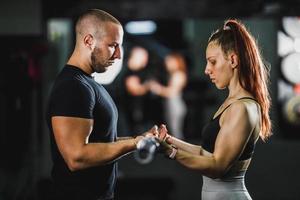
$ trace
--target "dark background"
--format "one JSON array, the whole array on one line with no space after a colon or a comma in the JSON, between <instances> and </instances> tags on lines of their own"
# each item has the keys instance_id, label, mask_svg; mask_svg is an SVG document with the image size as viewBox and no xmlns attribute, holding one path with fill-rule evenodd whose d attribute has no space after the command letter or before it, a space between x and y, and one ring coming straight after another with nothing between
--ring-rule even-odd
<instances>
[{"instance_id":1,"label":"dark background","mask_svg":"<svg viewBox=\"0 0 300 200\"><path fill-rule=\"evenodd\" d=\"M255 0L251 1L183 0L84 0L63 1L29 0L25 1L11 0L1 0L0 8L0 133L0 200L26 200L47 199L50 186L49 175L51 167L48 132L44 118L44 109L48 94L55 76L63 66L73 47L74 37L72 33L74 20L77 15L88 8L98 8L108 11L124 24L131 20L155 20L158 28L156 34L139 38L125 33L124 44L125 55L127 45L137 41L159 44L166 48L178 50L184 53L188 61L188 69L189 83L186 89L184 98L188 105L188 112L185 123L185 135L188 141L199 144L201 140L200 134L202 126L222 101L227 93L215 90L204 75L206 42L212 31L221 26L225 19L237 17L244 21L258 41L265 59L271 64L271 84L272 106L271 115L273 122L273 136L267 143L259 142L252 163L246 177L246 185L254 200L265 200L300 199L300 161L299 157L300 147L300 128L296 125L289 124L282 113L283 102L278 99L278 82L283 78L280 69L281 58L277 53L277 32L282 29L282 17L300 15L300 2L296 1ZM117 199L173 199L201 199L202 178L198 172L189 170L159 155L149 165L141 165L130 155L119 161L120 175L117 187ZM122 72L115 82L106 86L120 107L123 100L119 97ZM123 109L119 107L120 115L119 134L126 135L126 124L122 123ZM50 26L53 21L62 23L62 29L52 33Z\"/></svg>"}]
</instances>

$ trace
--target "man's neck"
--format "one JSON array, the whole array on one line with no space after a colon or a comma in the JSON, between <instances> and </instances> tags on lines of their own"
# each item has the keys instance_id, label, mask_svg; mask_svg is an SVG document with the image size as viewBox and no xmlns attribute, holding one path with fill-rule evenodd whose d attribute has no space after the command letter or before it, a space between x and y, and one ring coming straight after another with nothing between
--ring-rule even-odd
<instances>
[{"instance_id":1,"label":"man's neck","mask_svg":"<svg viewBox=\"0 0 300 200\"><path fill-rule=\"evenodd\" d=\"M87 63L89 62L83 62L84 59L80 59L80 56L75 54L74 52L68 61L67 64L70 65L80 68L82 70L86 73L90 75L92 74L92 70L89 64Z\"/></svg>"}]
</instances>

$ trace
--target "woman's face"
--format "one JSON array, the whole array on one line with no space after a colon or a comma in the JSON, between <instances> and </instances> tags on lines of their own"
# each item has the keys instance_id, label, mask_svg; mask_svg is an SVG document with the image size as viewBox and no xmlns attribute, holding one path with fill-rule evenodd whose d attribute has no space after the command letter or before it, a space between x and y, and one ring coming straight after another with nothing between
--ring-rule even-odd
<instances>
[{"instance_id":1,"label":"woman's face","mask_svg":"<svg viewBox=\"0 0 300 200\"><path fill-rule=\"evenodd\" d=\"M206 52L206 56L207 64L205 70L205 74L208 75L211 80L216 86L219 89L223 89L227 87L228 86L233 75L233 69L231 63L232 62L230 58L225 55L224 54L221 48L218 44L214 42L210 42L207 47Z\"/></svg>"}]
</instances>

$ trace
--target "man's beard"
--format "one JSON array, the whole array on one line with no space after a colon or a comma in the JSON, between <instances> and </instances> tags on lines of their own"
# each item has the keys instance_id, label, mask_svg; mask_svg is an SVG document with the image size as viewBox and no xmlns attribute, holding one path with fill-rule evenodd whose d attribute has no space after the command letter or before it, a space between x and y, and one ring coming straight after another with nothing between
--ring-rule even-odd
<instances>
[{"instance_id":1,"label":"man's beard","mask_svg":"<svg viewBox=\"0 0 300 200\"><path fill-rule=\"evenodd\" d=\"M96 47L93 51L91 55L91 67L93 71L98 73L102 73L106 71L105 65L103 64L99 61L99 56L97 60L97 57L96 55L101 55L101 53L100 49Z\"/></svg>"}]
</instances>

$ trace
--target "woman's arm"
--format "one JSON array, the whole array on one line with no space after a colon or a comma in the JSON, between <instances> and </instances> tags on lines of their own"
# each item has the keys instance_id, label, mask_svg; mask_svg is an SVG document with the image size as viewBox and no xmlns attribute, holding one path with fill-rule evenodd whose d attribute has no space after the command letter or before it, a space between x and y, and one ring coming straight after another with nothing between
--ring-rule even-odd
<instances>
[{"instance_id":1,"label":"woman's arm","mask_svg":"<svg viewBox=\"0 0 300 200\"><path fill-rule=\"evenodd\" d=\"M229 107L223 114L221 118L220 123L221 128L218 134L215 144L215 148L213 153L211 157L207 156L193 154L189 152L179 149L175 157L176 160L183 165L189 168L198 170L204 175L209 177L216 178L220 177L227 172L227 171L232 165L239 157L242 153L259 119L256 107L255 109L247 108L246 104L242 102L236 102ZM170 153L170 148L167 153Z\"/></svg>"},{"instance_id":2,"label":"woman's arm","mask_svg":"<svg viewBox=\"0 0 300 200\"><path fill-rule=\"evenodd\" d=\"M201 155L202 149L202 147L198 145L192 144L184 141L172 136L171 136L167 138L166 142L169 144L171 144L177 147L177 148L192 154L197 155Z\"/></svg>"},{"instance_id":3,"label":"woman's arm","mask_svg":"<svg viewBox=\"0 0 300 200\"><path fill-rule=\"evenodd\" d=\"M166 142L167 144L176 146L179 149L183 150L192 154L199 155L201 154L201 150L202 150L201 146L192 144L189 143L172 136L168 134L168 131L165 125L161 125L158 132L158 137L162 142L162 140Z\"/></svg>"}]
</instances>

